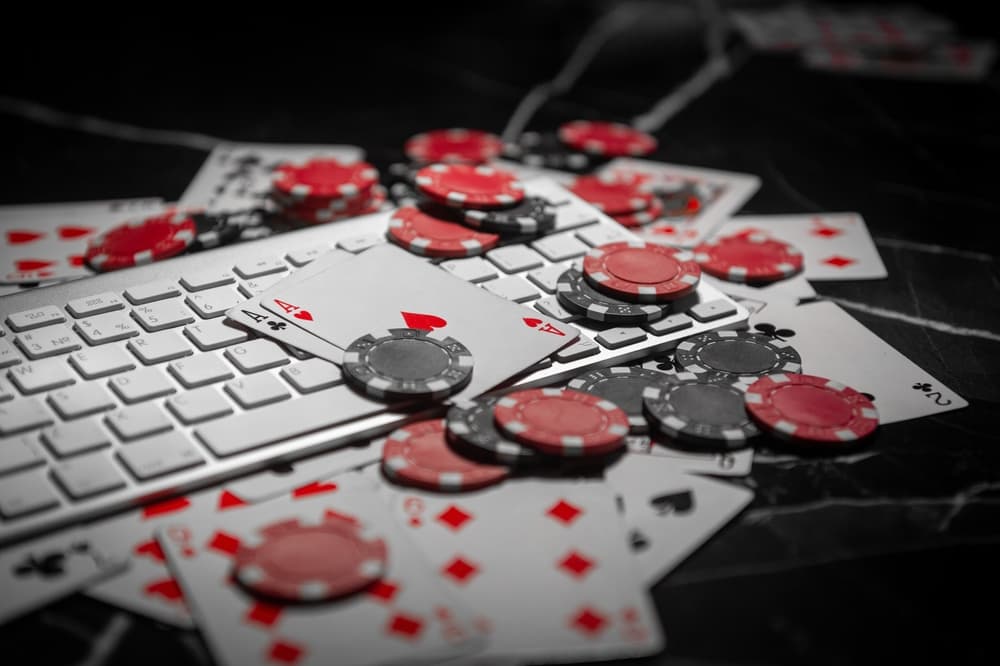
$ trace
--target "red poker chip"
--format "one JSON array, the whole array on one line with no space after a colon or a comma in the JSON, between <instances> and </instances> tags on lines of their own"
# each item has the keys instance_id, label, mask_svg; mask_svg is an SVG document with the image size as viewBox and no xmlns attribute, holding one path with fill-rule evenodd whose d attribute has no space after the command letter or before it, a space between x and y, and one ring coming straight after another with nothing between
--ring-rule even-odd
<instances>
[{"instance_id":1,"label":"red poker chip","mask_svg":"<svg viewBox=\"0 0 1000 666\"><path fill-rule=\"evenodd\" d=\"M457 128L435 130L415 135L405 142L404 151L408 158L415 162L430 163L434 162L465 163L481 163L490 161L499 156L503 149L502 140L496 135L480 130Z\"/></svg>"},{"instance_id":2,"label":"red poker chip","mask_svg":"<svg viewBox=\"0 0 1000 666\"><path fill-rule=\"evenodd\" d=\"M632 178L621 178L607 175L601 176L587 175L577 177L569 189L575 194L600 210L611 216L628 214L648 209L655 198L652 193L640 189L640 180Z\"/></svg>"},{"instance_id":3,"label":"red poker chip","mask_svg":"<svg viewBox=\"0 0 1000 666\"><path fill-rule=\"evenodd\" d=\"M433 164L419 170L415 177L415 183L421 192L432 199L449 205L467 208L493 208L510 206L522 200L524 196L523 186L514 174L504 170L482 165L477 166L462 164Z\"/></svg>"},{"instance_id":4,"label":"red poker chip","mask_svg":"<svg viewBox=\"0 0 1000 666\"><path fill-rule=\"evenodd\" d=\"M426 211L414 206L405 206L396 210L390 218L388 233L389 239L415 254L431 257L463 257L480 255L496 246L500 239L499 235L475 230L454 222L436 217Z\"/></svg>"},{"instance_id":5,"label":"red poker chip","mask_svg":"<svg viewBox=\"0 0 1000 666\"><path fill-rule=\"evenodd\" d=\"M829 379L812 375L776 373L762 377L747 388L745 396L745 405L751 416L764 428L775 435L801 444L847 444L871 435L880 423L876 408L868 398L854 389Z\"/></svg>"},{"instance_id":6,"label":"red poker chip","mask_svg":"<svg viewBox=\"0 0 1000 666\"><path fill-rule=\"evenodd\" d=\"M433 419L414 423L395 430L385 441L381 468L388 477L402 484L431 490L446 491L470 490L494 485L506 479L510 473L507 467L480 463L463 457L454 452L447 444L445 420Z\"/></svg>"},{"instance_id":7,"label":"red poker chip","mask_svg":"<svg viewBox=\"0 0 1000 666\"><path fill-rule=\"evenodd\" d=\"M329 206L312 206L301 203L282 207L281 211L284 216L303 221L312 224L320 224L378 212L389 197L384 187L380 185L374 185L366 197L347 200L336 200Z\"/></svg>"},{"instance_id":8,"label":"red poker chip","mask_svg":"<svg viewBox=\"0 0 1000 666\"><path fill-rule=\"evenodd\" d=\"M341 517L329 516L318 524L304 524L295 519L274 523L258 530L259 542L241 543L234 555L234 576L240 585L254 593L270 598L288 601L317 602L345 596L363 589L384 576L387 565L387 547L382 539L368 533L362 524Z\"/></svg>"},{"instance_id":9,"label":"red poker chip","mask_svg":"<svg viewBox=\"0 0 1000 666\"><path fill-rule=\"evenodd\" d=\"M569 389L543 388L514 392L500 398L493 409L496 426L506 435L544 453L568 457L575 457L608 454L623 447L630 426L627 414L612 402L591 394Z\"/></svg>"},{"instance_id":10,"label":"red poker chip","mask_svg":"<svg viewBox=\"0 0 1000 666\"><path fill-rule=\"evenodd\" d=\"M193 242L197 233L197 224L189 213L172 210L159 215L135 221L128 221L90 240L84 255L85 262L97 271L108 271L146 264L174 256L186 250Z\"/></svg>"},{"instance_id":11,"label":"red poker chip","mask_svg":"<svg viewBox=\"0 0 1000 666\"><path fill-rule=\"evenodd\" d=\"M574 149L607 157L636 156L648 155L657 148L657 140L652 136L621 123L597 122L579 120L563 124L559 129L559 137L565 144Z\"/></svg>"},{"instance_id":12,"label":"red poker chip","mask_svg":"<svg viewBox=\"0 0 1000 666\"><path fill-rule=\"evenodd\" d=\"M692 293L700 282L701 271L691 252L679 249L636 241L625 241L606 244L593 248L585 256L583 262L583 272L586 279L598 290L619 298L644 303L654 303L674 300Z\"/></svg>"},{"instance_id":13,"label":"red poker chip","mask_svg":"<svg viewBox=\"0 0 1000 666\"><path fill-rule=\"evenodd\" d=\"M640 228L646 225L654 222L664 215L665 209L664 205L659 197L654 196L651 200L648 208L644 210L633 213L621 214L612 216L615 221L627 228Z\"/></svg>"},{"instance_id":14,"label":"red poker chip","mask_svg":"<svg viewBox=\"0 0 1000 666\"><path fill-rule=\"evenodd\" d=\"M694 249L695 259L704 271L714 276L733 282L773 282L793 275L803 270L803 256L800 250L789 244L760 233L751 233L732 236L701 244Z\"/></svg>"},{"instance_id":15,"label":"red poker chip","mask_svg":"<svg viewBox=\"0 0 1000 666\"><path fill-rule=\"evenodd\" d=\"M378 172L371 164L361 161L347 164L331 158L322 159L316 158L299 165L287 163L278 166L272 177L272 186L277 195L294 202L309 201L320 201L340 198L349 199L363 195L377 182Z\"/></svg>"}]
</instances>

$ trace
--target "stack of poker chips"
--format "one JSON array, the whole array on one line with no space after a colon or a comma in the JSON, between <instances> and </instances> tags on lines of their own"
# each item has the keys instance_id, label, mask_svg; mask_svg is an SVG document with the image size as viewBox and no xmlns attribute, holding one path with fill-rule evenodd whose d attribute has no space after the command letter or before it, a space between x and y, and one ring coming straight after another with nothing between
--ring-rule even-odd
<instances>
[{"instance_id":1,"label":"stack of poker chips","mask_svg":"<svg viewBox=\"0 0 1000 666\"><path fill-rule=\"evenodd\" d=\"M361 161L350 163L344 163L332 158L315 158L299 164L288 163L280 165L274 170L269 196L276 206L279 214L284 218L309 224L320 224L377 212L387 200L387 191L378 182L378 172L371 164Z\"/></svg>"}]
</instances>

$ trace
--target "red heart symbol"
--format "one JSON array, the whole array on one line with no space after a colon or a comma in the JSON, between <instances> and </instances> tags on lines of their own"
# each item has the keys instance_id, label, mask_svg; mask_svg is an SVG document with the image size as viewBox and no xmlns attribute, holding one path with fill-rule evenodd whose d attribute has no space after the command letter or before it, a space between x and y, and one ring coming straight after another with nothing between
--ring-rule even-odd
<instances>
[{"instance_id":1,"label":"red heart symbol","mask_svg":"<svg viewBox=\"0 0 1000 666\"><path fill-rule=\"evenodd\" d=\"M96 231L92 228L73 226L64 226L58 228L57 232L61 239L70 239L88 235Z\"/></svg>"},{"instance_id":2,"label":"red heart symbol","mask_svg":"<svg viewBox=\"0 0 1000 666\"><path fill-rule=\"evenodd\" d=\"M7 236L8 244L14 245L19 244L28 243L38 239L43 238L45 234L37 232L13 230L7 232Z\"/></svg>"},{"instance_id":3,"label":"red heart symbol","mask_svg":"<svg viewBox=\"0 0 1000 666\"><path fill-rule=\"evenodd\" d=\"M432 331L436 328L442 328L447 326L448 322L444 319L435 315L405 312L400 312L407 327L421 330Z\"/></svg>"},{"instance_id":4,"label":"red heart symbol","mask_svg":"<svg viewBox=\"0 0 1000 666\"><path fill-rule=\"evenodd\" d=\"M154 538L145 542L138 544L134 549L134 554L142 556L147 556L159 562L165 562L165 556L159 544Z\"/></svg>"},{"instance_id":5,"label":"red heart symbol","mask_svg":"<svg viewBox=\"0 0 1000 666\"><path fill-rule=\"evenodd\" d=\"M26 272L36 271L54 265L55 262L37 259L23 259L15 262L16 270Z\"/></svg>"},{"instance_id":6,"label":"red heart symbol","mask_svg":"<svg viewBox=\"0 0 1000 666\"><path fill-rule=\"evenodd\" d=\"M144 588L144 592L150 596L158 596L167 601L176 602L182 598L182 592L177 582L171 578L168 578L150 583Z\"/></svg>"},{"instance_id":7,"label":"red heart symbol","mask_svg":"<svg viewBox=\"0 0 1000 666\"><path fill-rule=\"evenodd\" d=\"M293 316L296 318L308 321L313 321L313 317L312 317L310 312L306 310L300 310L297 312L295 312Z\"/></svg>"},{"instance_id":8,"label":"red heart symbol","mask_svg":"<svg viewBox=\"0 0 1000 666\"><path fill-rule=\"evenodd\" d=\"M541 319L526 317L522 319L526 325L532 328L536 328L543 323Z\"/></svg>"},{"instance_id":9,"label":"red heart symbol","mask_svg":"<svg viewBox=\"0 0 1000 666\"><path fill-rule=\"evenodd\" d=\"M72 266L76 267L80 267L84 265L84 255L70 255L67 259L68 263Z\"/></svg>"}]
</instances>

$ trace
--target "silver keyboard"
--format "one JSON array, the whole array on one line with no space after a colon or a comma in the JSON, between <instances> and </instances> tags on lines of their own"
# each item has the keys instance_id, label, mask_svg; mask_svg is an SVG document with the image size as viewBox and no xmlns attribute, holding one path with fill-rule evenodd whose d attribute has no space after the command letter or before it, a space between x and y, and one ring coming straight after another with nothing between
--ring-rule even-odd
<instances>
[{"instance_id":1,"label":"silver keyboard","mask_svg":"<svg viewBox=\"0 0 1000 666\"><path fill-rule=\"evenodd\" d=\"M358 252L384 240L388 212L357 218L0 298L0 543L166 497L264 467L380 435L405 422L429 414L399 413L359 395L344 385L336 367L247 332L224 319L225 310L258 293L332 247ZM708 330L744 327L748 311L704 282L665 319L642 327L599 326L564 311L555 298L556 278L593 246L635 236L550 180L527 181L527 194L544 197L557 206L557 228L544 237L498 247L482 257L439 261L442 270L581 329L581 339L506 385L531 386L562 382L592 367L622 364L674 347L680 339Z\"/></svg>"}]
</instances>

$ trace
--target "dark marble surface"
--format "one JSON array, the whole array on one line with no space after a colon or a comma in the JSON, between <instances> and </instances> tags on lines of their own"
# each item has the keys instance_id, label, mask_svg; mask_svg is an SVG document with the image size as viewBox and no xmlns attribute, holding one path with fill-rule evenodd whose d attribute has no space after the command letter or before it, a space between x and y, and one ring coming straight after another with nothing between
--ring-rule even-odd
<instances>
[{"instance_id":1,"label":"dark marble surface","mask_svg":"<svg viewBox=\"0 0 1000 666\"><path fill-rule=\"evenodd\" d=\"M745 483L757 492L753 505L654 589L669 639L667 652L647 663L700 664L997 663L994 610L1000 558L1000 450L995 425L1000 419L1000 308L997 255L1000 90L996 74L980 84L926 83L832 76L800 69L793 58L754 54L730 77L665 125L656 159L756 173L764 186L743 210L757 214L855 210L864 214L891 276L883 282L816 283L820 296L837 300L873 331L971 402L966 410L884 427L871 448L847 457L804 459L762 453ZM298 25L249 29L162 31L37 36L32 50L3 47L9 71L0 93L120 122L250 141L342 142L362 145L380 167L397 158L405 137L431 127L461 125L500 130L527 88L555 73L601 4L545 2L479 12L454 6L414 7L395 17L374 11L345 27ZM177 197L205 156L197 150L119 140L38 124L0 113L0 199L4 204L155 195ZM697 66L701 54L686 5L648 5L649 18L612 43L571 92L544 106L530 127L543 130L575 117L626 119L643 111ZM208 657L196 634L171 630L81 597L70 598L0 630L5 663L81 664L208 663ZM973 35L991 29L961 3L956 17Z\"/></svg>"}]
</instances>

